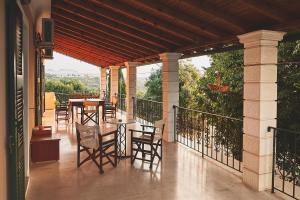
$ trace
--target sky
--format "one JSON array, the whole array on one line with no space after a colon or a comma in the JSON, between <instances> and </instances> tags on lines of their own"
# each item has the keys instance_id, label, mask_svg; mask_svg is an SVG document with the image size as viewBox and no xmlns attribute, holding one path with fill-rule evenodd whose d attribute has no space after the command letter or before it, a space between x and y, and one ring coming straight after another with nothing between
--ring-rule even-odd
<instances>
[{"instance_id":1,"label":"sky","mask_svg":"<svg viewBox=\"0 0 300 200\"><path fill-rule=\"evenodd\" d=\"M72 58L56 52L55 51L53 57L55 58L51 60L45 60L45 65L46 73L64 74L68 73L69 74L71 73L76 75L83 74L95 75L95 76L99 75L99 69L97 66L89 64L85 62ZM207 67L211 66L210 65L210 58L207 56L200 56L191 58L187 59L183 59L186 60L192 63L195 67L201 71L202 70L202 66ZM143 78L148 77L151 73L151 71L155 70L161 67L161 63L156 63L158 64L153 64L149 65L139 66L137 70L137 76L141 78Z\"/></svg>"}]
</instances>

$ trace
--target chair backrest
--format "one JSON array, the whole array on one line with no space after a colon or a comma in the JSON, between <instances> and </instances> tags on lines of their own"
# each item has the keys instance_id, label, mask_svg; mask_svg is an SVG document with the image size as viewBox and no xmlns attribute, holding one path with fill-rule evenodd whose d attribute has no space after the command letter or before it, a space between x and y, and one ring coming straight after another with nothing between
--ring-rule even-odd
<instances>
[{"instance_id":1,"label":"chair backrest","mask_svg":"<svg viewBox=\"0 0 300 200\"><path fill-rule=\"evenodd\" d=\"M82 146L93 149L98 149L99 147L99 126L87 126L80 124L76 122L76 129L77 143Z\"/></svg>"},{"instance_id":2,"label":"chair backrest","mask_svg":"<svg viewBox=\"0 0 300 200\"><path fill-rule=\"evenodd\" d=\"M84 101L83 105L84 107L84 112L97 112L98 104L98 102L94 101Z\"/></svg>"},{"instance_id":3,"label":"chair backrest","mask_svg":"<svg viewBox=\"0 0 300 200\"><path fill-rule=\"evenodd\" d=\"M155 129L155 133L157 136L162 137L163 135L165 124L165 120L163 119L161 120L155 121L154 125Z\"/></svg>"},{"instance_id":4,"label":"chair backrest","mask_svg":"<svg viewBox=\"0 0 300 200\"><path fill-rule=\"evenodd\" d=\"M112 97L112 101L111 102L113 106L117 106L118 100L117 96L116 95Z\"/></svg>"}]
</instances>

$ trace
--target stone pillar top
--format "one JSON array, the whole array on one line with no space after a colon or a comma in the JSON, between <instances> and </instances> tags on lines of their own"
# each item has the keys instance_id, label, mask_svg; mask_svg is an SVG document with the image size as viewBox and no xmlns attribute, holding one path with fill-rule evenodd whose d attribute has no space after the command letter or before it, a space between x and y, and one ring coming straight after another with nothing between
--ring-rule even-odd
<instances>
[{"instance_id":1,"label":"stone pillar top","mask_svg":"<svg viewBox=\"0 0 300 200\"><path fill-rule=\"evenodd\" d=\"M255 31L241 35L238 36L240 43L242 43L247 47L255 46L260 45L273 46L277 46L278 42L282 40L284 35L287 33L283 32L275 31L265 30L257 30L259 31Z\"/></svg>"},{"instance_id":2,"label":"stone pillar top","mask_svg":"<svg viewBox=\"0 0 300 200\"><path fill-rule=\"evenodd\" d=\"M124 63L126 67L130 67L133 66L133 67L137 66L141 64L140 62L124 62Z\"/></svg>"},{"instance_id":3,"label":"stone pillar top","mask_svg":"<svg viewBox=\"0 0 300 200\"><path fill-rule=\"evenodd\" d=\"M159 54L161 60L177 60L183 55L182 53L170 52L164 52L166 53Z\"/></svg>"}]
</instances>

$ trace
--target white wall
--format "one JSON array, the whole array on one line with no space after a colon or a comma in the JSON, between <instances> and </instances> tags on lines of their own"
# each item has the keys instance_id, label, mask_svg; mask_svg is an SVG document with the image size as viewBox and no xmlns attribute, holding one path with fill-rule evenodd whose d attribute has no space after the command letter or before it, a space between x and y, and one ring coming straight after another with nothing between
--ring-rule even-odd
<instances>
[{"instance_id":1,"label":"white wall","mask_svg":"<svg viewBox=\"0 0 300 200\"><path fill-rule=\"evenodd\" d=\"M7 199L7 170L6 153L7 155L6 148L6 94L6 67L5 38L5 0L0 0L0 22L2 29L1 27L0 36L0 112L0 166L0 199L3 200Z\"/></svg>"}]
</instances>

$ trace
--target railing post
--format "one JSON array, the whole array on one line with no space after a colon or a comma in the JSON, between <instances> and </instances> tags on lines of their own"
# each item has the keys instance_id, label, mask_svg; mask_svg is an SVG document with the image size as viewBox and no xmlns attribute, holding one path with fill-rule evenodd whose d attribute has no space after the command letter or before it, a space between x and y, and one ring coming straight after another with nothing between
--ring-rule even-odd
<instances>
[{"instance_id":1,"label":"railing post","mask_svg":"<svg viewBox=\"0 0 300 200\"><path fill-rule=\"evenodd\" d=\"M136 119L136 104L135 97L132 97L133 105L133 118ZM129 97L128 96L128 98L129 98Z\"/></svg>"},{"instance_id":2,"label":"railing post","mask_svg":"<svg viewBox=\"0 0 300 200\"><path fill-rule=\"evenodd\" d=\"M273 193L275 192L274 187L275 171L275 167L276 157L275 159L276 153L276 131L277 130L273 129L273 152L272 165L272 187L271 192ZM272 129L271 127L268 127L268 131L269 133Z\"/></svg>"},{"instance_id":3,"label":"railing post","mask_svg":"<svg viewBox=\"0 0 300 200\"><path fill-rule=\"evenodd\" d=\"M176 105L173 105L174 113L174 142L177 142L177 136L176 138L177 133L176 135L177 128L176 130L177 121L176 118L177 120L176 111Z\"/></svg>"},{"instance_id":4,"label":"railing post","mask_svg":"<svg viewBox=\"0 0 300 200\"><path fill-rule=\"evenodd\" d=\"M204 140L204 136L206 128L205 127L205 117L203 116L205 116L203 113L202 123L203 121L203 130L201 136L202 143L201 148L202 146L201 155L202 153L202 158L204 158L204 144L205 146L204 142L205 144Z\"/></svg>"}]
</instances>

